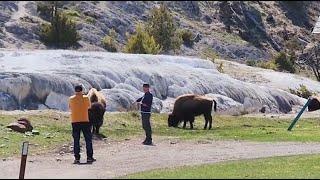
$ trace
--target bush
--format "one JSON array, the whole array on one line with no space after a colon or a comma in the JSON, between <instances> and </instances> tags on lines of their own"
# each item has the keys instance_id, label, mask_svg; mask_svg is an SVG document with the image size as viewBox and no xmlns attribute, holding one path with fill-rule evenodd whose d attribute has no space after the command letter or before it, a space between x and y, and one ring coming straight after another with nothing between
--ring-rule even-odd
<instances>
[{"instance_id":1,"label":"bush","mask_svg":"<svg viewBox=\"0 0 320 180\"><path fill-rule=\"evenodd\" d=\"M296 59L292 56L290 56L283 52L282 52L274 59L274 63L278 66L278 70L283 71L287 71L291 73L294 73L295 72L294 59Z\"/></svg>"},{"instance_id":2,"label":"bush","mask_svg":"<svg viewBox=\"0 0 320 180\"><path fill-rule=\"evenodd\" d=\"M257 61L253 60L247 60L246 63L246 65L251 66L257 66Z\"/></svg>"},{"instance_id":3,"label":"bush","mask_svg":"<svg viewBox=\"0 0 320 180\"><path fill-rule=\"evenodd\" d=\"M40 29L40 35L41 39L44 43L48 45L52 45L60 47L67 47L75 45L80 39L79 35L77 32L76 28L75 23L68 18L63 14L57 13L50 24L42 24L41 28Z\"/></svg>"},{"instance_id":4,"label":"bush","mask_svg":"<svg viewBox=\"0 0 320 180\"><path fill-rule=\"evenodd\" d=\"M257 63L257 66L265 69L271 69L276 71L277 69L278 71L278 65L274 63L276 62L272 61L262 62L264 61Z\"/></svg>"},{"instance_id":5,"label":"bush","mask_svg":"<svg viewBox=\"0 0 320 180\"><path fill-rule=\"evenodd\" d=\"M219 58L219 55L211 48L207 48L203 50L201 54L201 58L204 59L208 59L213 62L216 61L214 60Z\"/></svg>"},{"instance_id":6,"label":"bush","mask_svg":"<svg viewBox=\"0 0 320 180\"><path fill-rule=\"evenodd\" d=\"M178 32L183 42L183 44L189 47L192 47L194 42L193 43L194 34L189 30L185 29L182 29L178 30Z\"/></svg>"},{"instance_id":7,"label":"bush","mask_svg":"<svg viewBox=\"0 0 320 180\"><path fill-rule=\"evenodd\" d=\"M126 45L125 46L125 52L129 53L146 54L158 54L161 50L160 45L156 43L152 35L151 37L143 28L142 25L138 25L136 29L136 30L135 34L131 35L128 39L128 41Z\"/></svg>"},{"instance_id":8,"label":"bush","mask_svg":"<svg viewBox=\"0 0 320 180\"><path fill-rule=\"evenodd\" d=\"M290 93L298 96L304 98L308 99L309 97L315 95L315 93L310 91L311 90L308 90L306 86L302 84L299 86L301 87L296 90L291 89L289 88Z\"/></svg>"},{"instance_id":9,"label":"bush","mask_svg":"<svg viewBox=\"0 0 320 180\"><path fill-rule=\"evenodd\" d=\"M109 31L109 35L106 35L102 40L102 44L103 48L110 52L117 52L118 50L116 42L117 35L114 29L112 29Z\"/></svg>"},{"instance_id":10,"label":"bush","mask_svg":"<svg viewBox=\"0 0 320 180\"><path fill-rule=\"evenodd\" d=\"M176 28L171 14L165 5L162 4L159 8L153 8L151 11L149 19L148 18L146 29L149 34L154 37L156 43L160 45L162 49L162 50L167 51L171 49L179 48L181 47L174 43L174 39Z\"/></svg>"},{"instance_id":11,"label":"bush","mask_svg":"<svg viewBox=\"0 0 320 180\"><path fill-rule=\"evenodd\" d=\"M74 10L65 10L62 12L68 19L73 20L78 20L81 16L79 12Z\"/></svg>"},{"instance_id":12,"label":"bush","mask_svg":"<svg viewBox=\"0 0 320 180\"><path fill-rule=\"evenodd\" d=\"M217 66L217 70L221 73L224 73L224 67L223 62L220 62L218 68Z\"/></svg>"}]
</instances>

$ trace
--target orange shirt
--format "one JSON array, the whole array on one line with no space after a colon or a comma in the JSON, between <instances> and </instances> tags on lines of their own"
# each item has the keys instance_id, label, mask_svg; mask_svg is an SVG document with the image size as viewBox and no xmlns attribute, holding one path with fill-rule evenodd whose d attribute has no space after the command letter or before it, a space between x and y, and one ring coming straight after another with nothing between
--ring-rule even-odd
<instances>
[{"instance_id":1,"label":"orange shirt","mask_svg":"<svg viewBox=\"0 0 320 180\"><path fill-rule=\"evenodd\" d=\"M71 111L71 117L72 123L79 122L89 122L88 111L91 105L88 96L80 94L78 94L71 96L69 99L69 107Z\"/></svg>"}]
</instances>

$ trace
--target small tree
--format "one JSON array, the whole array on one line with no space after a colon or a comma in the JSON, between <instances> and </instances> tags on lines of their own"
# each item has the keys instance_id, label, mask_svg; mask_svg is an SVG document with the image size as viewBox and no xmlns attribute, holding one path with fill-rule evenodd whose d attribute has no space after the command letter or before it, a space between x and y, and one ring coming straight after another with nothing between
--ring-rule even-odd
<instances>
[{"instance_id":1,"label":"small tree","mask_svg":"<svg viewBox=\"0 0 320 180\"><path fill-rule=\"evenodd\" d=\"M153 8L150 15L149 20L148 18L146 29L149 34L154 37L155 41L161 46L164 51L169 51L167 50L178 48L178 46L177 45L173 43L173 38L175 35L176 27L174 23L173 18L170 12L166 6L162 4L159 8Z\"/></svg>"},{"instance_id":2,"label":"small tree","mask_svg":"<svg viewBox=\"0 0 320 180\"><path fill-rule=\"evenodd\" d=\"M298 59L300 64L306 65L311 68L314 74L318 81L320 81L320 44L318 43L316 43L310 48L306 50L305 51L305 52L300 55Z\"/></svg>"},{"instance_id":3,"label":"small tree","mask_svg":"<svg viewBox=\"0 0 320 180\"><path fill-rule=\"evenodd\" d=\"M56 1L50 1L46 4L42 4L40 7L38 3L38 11L42 12L43 13L47 11L48 11L47 14L50 15L50 24L42 24L41 28L40 29L40 35L41 39L44 43L48 45L52 45L65 48L66 47L72 46L76 44L80 38L79 34L77 33L76 26L74 22L68 18L66 14L59 12L59 9L61 6L60 2Z\"/></svg>"},{"instance_id":4,"label":"small tree","mask_svg":"<svg viewBox=\"0 0 320 180\"><path fill-rule=\"evenodd\" d=\"M194 35L190 30L186 29L179 29L178 31L177 29L179 36L180 36L182 40L184 45L190 47L192 47L194 42L193 43Z\"/></svg>"},{"instance_id":5,"label":"small tree","mask_svg":"<svg viewBox=\"0 0 320 180\"><path fill-rule=\"evenodd\" d=\"M63 48L75 45L80 39L78 32L77 34L76 26L74 22L67 18L67 16L63 14L57 13L54 17L53 21L49 24L43 24L41 27L40 32L40 36L43 42L48 45L53 45L59 47L63 47Z\"/></svg>"},{"instance_id":6,"label":"small tree","mask_svg":"<svg viewBox=\"0 0 320 180\"><path fill-rule=\"evenodd\" d=\"M288 55L284 52L280 52L280 54L274 59L274 63L277 65L278 69L278 70L283 71L283 70L288 71L291 73L294 73L295 71L295 56L292 56Z\"/></svg>"},{"instance_id":7,"label":"small tree","mask_svg":"<svg viewBox=\"0 0 320 180\"><path fill-rule=\"evenodd\" d=\"M110 29L112 30L109 30L109 35L106 35L102 40L102 45L104 48L105 49L110 52L117 52L118 50L116 41L117 35L117 34L114 29Z\"/></svg>"},{"instance_id":8,"label":"small tree","mask_svg":"<svg viewBox=\"0 0 320 180\"><path fill-rule=\"evenodd\" d=\"M143 28L141 24L137 25L135 34L134 34L129 37L128 38L127 44L125 46L125 52L131 53L144 54L158 54L161 50L160 45L157 44L154 39L152 35L151 37Z\"/></svg>"},{"instance_id":9,"label":"small tree","mask_svg":"<svg viewBox=\"0 0 320 180\"><path fill-rule=\"evenodd\" d=\"M57 13L58 12L58 8L61 8L62 6L62 2L60 1L38 1L37 4L37 12L38 12L40 16L49 21L53 21L54 17Z\"/></svg>"},{"instance_id":10,"label":"small tree","mask_svg":"<svg viewBox=\"0 0 320 180\"><path fill-rule=\"evenodd\" d=\"M290 93L306 99L307 99L311 96L315 95L315 93L309 90L308 90L306 86L302 84L300 84L300 87L295 90L290 88L289 89Z\"/></svg>"}]
</instances>

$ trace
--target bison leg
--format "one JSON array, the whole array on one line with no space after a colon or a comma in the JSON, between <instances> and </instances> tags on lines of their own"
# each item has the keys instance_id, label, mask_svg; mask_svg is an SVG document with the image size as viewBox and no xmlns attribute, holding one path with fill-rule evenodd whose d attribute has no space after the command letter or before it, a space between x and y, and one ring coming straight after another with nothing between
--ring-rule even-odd
<instances>
[{"instance_id":1,"label":"bison leg","mask_svg":"<svg viewBox=\"0 0 320 180\"><path fill-rule=\"evenodd\" d=\"M208 121L208 120L205 116L205 124L204 129L207 129Z\"/></svg>"},{"instance_id":2,"label":"bison leg","mask_svg":"<svg viewBox=\"0 0 320 180\"><path fill-rule=\"evenodd\" d=\"M97 126L96 129L96 133L98 136L99 132L100 126Z\"/></svg>"},{"instance_id":3,"label":"bison leg","mask_svg":"<svg viewBox=\"0 0 320 180\"><path fill-rule=\"evenodd\" d=\"M207 114L206 116L205 114L205 122L206 120L205 128L205 130L207 126L207 122L209 122L209 129L213 128L212 127L212 118L211 114Z\"/></svg>"},{"instance_id":4,"label":"bison leg","mask_svg":"<svg viewBox=\"0 0 320 180\"><path fill-rule=\"evenodd\" d=\"M186 122L188 121L184 120L183 127L184 130L186 127Z\"/></svg>"},{"instance_id":5,"label":"bison leg","mask_svg":"<svg viewBox=\"0 0 320 180\"><path fill-rule=\"evenodd\" d=\"M193 122L192 121L188 122L190 123L190 129L193 129Z\"/></svg>"},{"instance_id":6,"label":"bison leg","mask_svg":"<svg viewBox=\"0 0 320 180\"><path fill-rule=\"evenodd\" d=\"M193 129L193 123L195 119L195 118L196 117L192 116L189 121L190 125L190 129Z\"/></svg>"}]
</instances>

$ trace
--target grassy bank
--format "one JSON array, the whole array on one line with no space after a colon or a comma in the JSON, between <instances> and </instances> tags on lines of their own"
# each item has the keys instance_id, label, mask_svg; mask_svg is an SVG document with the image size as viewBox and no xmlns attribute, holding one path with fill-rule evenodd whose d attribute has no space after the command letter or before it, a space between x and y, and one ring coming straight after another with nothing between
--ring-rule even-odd
<instances>
[{"instance_id":1,"label":"grassy bank","mask_svg":"<svg viewBox=\"0 0 320 180\"><path fill-rule=\"evenodd\" d=\"M228 139L240 140L261 141L298 141L305 142L309 141L320 142L320 133L319 128L320 122L316 119L301 119L292 132L287 132L287 128L292 120L277 119L225 116L216 116L214 119L214 126L212 130L203 130L204 122L202 117L196 119L195 130L170 128L167 127L167 115L163 114L152 114L152 122L153 132L155 136L172 137L184 140L205 140ZM23 115L0 115L0 157L6 157L19 154L21 143L26 140L32 143L31 153L41 153L71 142L71 128L68 115L57 112L44 112L42 113ZM100 132L112 140L122 140L133 137L143 135L143 132L139 118L139 114L131 112L127 113L107 113L105 116L105 122ZM40 131L40 135L30 136L23 134L10 131L5 126L11 122L22 116L30 119L35 129Z\"/></svg>"},{"instance_id":2,"label":"grassy bank","mask_svg":"<svg viewBox=\"0 0 320 180\"><path fill-rule=\"evenodd\" d=\"M176 168L156 170L134 174L124 178L138 179L142 179L153 178L157 179L162 178L177 178L181 179L202 178L211 179L215 178L222 179L228 178L233 179L241 179L246 178L251 179L260 178L267 179L265 178L278 179L288 179L292 178L297 179L311 179L320 177L320 167L319 163L320 159L320 155L303 155L299 156L277 157L258 159L252 160L232 161L214 164L194 166L185 166Z\"/></svg>"}]
</instances>

